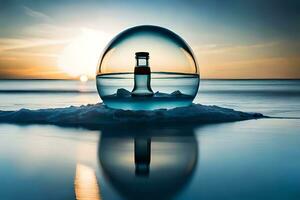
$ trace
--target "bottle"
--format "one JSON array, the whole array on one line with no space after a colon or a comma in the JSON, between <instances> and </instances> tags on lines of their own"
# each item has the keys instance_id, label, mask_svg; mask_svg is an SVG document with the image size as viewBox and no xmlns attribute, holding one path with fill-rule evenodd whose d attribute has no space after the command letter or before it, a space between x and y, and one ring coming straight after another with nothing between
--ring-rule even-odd
<instances>
[{"instance_id":1,"label":"bottle","mask_svg":"<svg viewBox=\"0 0 300 200\"><path fill-rule=\"evenodd\" d=\"M136 52L135 54L136 62L136 66L134 70L134 87L131 94L133 95L131 96L142 97L148 97L153 96L154 93L153 92L151 88L151 72L148 61L149 57L149 53L147 52Z\"/></svg>"}]
</instances>

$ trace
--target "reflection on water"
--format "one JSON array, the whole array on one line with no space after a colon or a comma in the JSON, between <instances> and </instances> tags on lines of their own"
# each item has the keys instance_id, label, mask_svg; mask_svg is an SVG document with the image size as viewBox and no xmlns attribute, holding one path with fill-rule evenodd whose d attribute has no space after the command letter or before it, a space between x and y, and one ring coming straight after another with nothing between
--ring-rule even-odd
<instances>
[{"instance_id":1,"label":"reflection on water","mask_svg":"<svg viewBox=\"0 0 300 200\"><path fill-rule=\"evenodd\" d=\"M197 164L198 152L198 145L193 130L184 130L184 132L179 129L171 130L156 129L158 130L127 130L117 133L107 132L103 131L100 141L98 154L101 167L105 177L124 199L166 199L170 198L180 191L189 181Z\"/></svg>"},{"instance_id":2,"label":"reflection on water","mask_svg":"<svg viewBox=\"0 0 300 200\"><path fill-rule=\"evenodd\" d=\"M74 184L76 199L77 200L101 200L100 194L100 190L98 184L95 172L91 167L81 164L77 164Z\"/></svg>"},{"instance_id":3,"label":"reflection on water","mask_svg":"<svg viewBox=\"0 0 300 200\"><path fill-rule=\"evenodd\" d=\"M91 131L40 125L30 126L0 125L0 200L58 200L62 199L71 200L80 198L113 200L130 199L169 199L184 200L205 199L214 200L227 199L231 200L248 199L263 200L267 199L278 200L288 199L293 200L300 200L300 159L300 136L299 132L300 126L299 119L262 119L231 123L215 124L198 127L195 132L189 128L168 129L134 130L124 130L118 126L116 130ZM197 160L198 148L200 153Z\"/></svg>"},{"instance_id":4,"label":"reflection on water","mask_svg":"<svg viewBox=\"0 0 300 200\"><path fill-rule=\"evenodd\" d=\"M135 169L135 175L138 176L147 176L149 175L149 171L151 156L151 139L147 138L136 138L138 139L134 139L134 151Z\"/></svg>"}]
</instances>

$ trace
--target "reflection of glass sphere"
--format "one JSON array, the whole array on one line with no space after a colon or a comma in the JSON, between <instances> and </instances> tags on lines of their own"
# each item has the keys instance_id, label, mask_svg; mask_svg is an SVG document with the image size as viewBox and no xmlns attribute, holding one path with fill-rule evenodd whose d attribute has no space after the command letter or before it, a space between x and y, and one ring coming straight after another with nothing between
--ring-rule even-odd
<instances>
[{"instance_id":1,"label":"reflection of glass sphere","mask_svg":"<svg viewBox=\"0 0 300 200\"><path fill-rule=\"evenodd\" d=\"M198 155L198 144L192 130L160 130L148 133L147 130L135 131L136 130L122 131L118 136L111 132L105 133L104 131L101 136L98 154L100 160L100 164L105 178L124 199L170 199L184 189L191 179L197 163Z\"/></svg>"},{"instance_id":2,"label":"reflection of glass sphere","mask_svg":"<svg viewBox=\"0 0 300 200\"><path fill-rule=\"evenodd\" d=\"M191 49L183 39L171 31L161 27L155 26L138 26L126 30L122 32L114 38L106 48L100 60L99 69L97 73L97 88L100 96L106 105L113 108L130 109L145 109L168 108L190 105L198 91L199 81L199 70L194 56Z\"/></svg>"}]
</instances>

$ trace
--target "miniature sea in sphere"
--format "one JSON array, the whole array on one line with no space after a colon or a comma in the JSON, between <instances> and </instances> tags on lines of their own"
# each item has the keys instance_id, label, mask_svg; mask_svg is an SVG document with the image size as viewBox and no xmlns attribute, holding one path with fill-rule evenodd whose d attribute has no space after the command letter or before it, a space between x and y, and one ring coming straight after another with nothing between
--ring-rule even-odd
<instances>
[{"instance_id":1,"label":"miniature sea in sphere","mask_svg":"<svg viewBox=\"0 0 300 200\"><path fill-rule=\"evenodd\" d=\"M190 105L198 92L199 82L199 71L197 63L192 50L184 40L172 31L158 26L145 25L143 26L137 26L126 30L117 35L108 45L105 49L100 59L96 80L98 93L105 104L109 107L118 109L133 110L150 110L164 108L166 109Z\"/></svg>"}]
</instances>

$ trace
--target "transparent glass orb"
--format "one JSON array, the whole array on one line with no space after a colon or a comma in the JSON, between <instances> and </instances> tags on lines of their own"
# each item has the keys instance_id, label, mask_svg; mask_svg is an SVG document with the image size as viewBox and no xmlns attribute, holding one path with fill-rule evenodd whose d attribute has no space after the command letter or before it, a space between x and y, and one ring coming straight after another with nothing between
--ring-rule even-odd
<instances>
[{"instance_id":1,"label":"transparent glass orb","mask_svg":"<svg viewBox=\"0 0 300 200\"><path fill-rule=\"evenodd\" d=\"M113 108L131 110L147 110L163 108L171 108L190 105L197 93L199 85L199 69L195 58L191 49L183 39L173 32L167 29L157 26L145 25L143 26L137 26L126 30L117 35L109 44L105 49L99 63L99 68L97 74L97 87L100 97L107 106Z\"/></svg>"}]
</instances>

